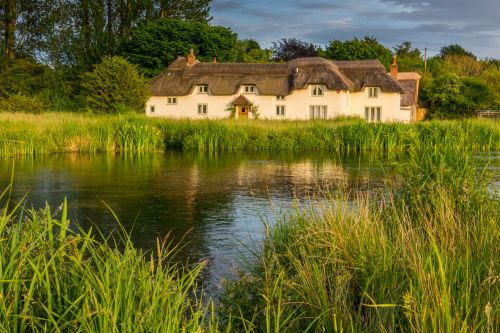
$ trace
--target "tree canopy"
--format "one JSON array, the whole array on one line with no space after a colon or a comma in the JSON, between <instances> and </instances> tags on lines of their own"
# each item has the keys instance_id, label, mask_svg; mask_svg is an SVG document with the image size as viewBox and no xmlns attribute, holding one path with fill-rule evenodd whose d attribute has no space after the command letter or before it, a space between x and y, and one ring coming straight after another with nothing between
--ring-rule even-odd
<instances>
[{"instance_id":1,"label":"tree canopy","mask_svg":"<svg viewBox=\"0 0 500 333\"><path fill-rule=\"evenodd\" d=\"M453 44L446 46L442 47L439 54L441 58L444 58L448 56L468 56L473 58L476 59L476 56L472 53L466 50L461 46L458 44Z\"/></svg>"},{"instance_id":2,"label":"tree canopy","mask_svg":"<svg viewBox=\"0 0 500 333\"><path fill-rule=\"evenodd\" d=\"M198 58L203 61L211 61L213 56L222 61L231 61L231 51L236 43L237 35L228 28L217 26L211 26L205 23L193 22L189 22L173 19L161 19L155 22L148 22L143 24L134 30L129 38L122 43L121 50L121 54L131 62L138 65L143 73L150 77L159 73L169 64L181 55L187 55L190 48L193 48Z\"/></svg>"},{"instance_id":3,"label":"tree canopy","mask_svg":"<svg viewBox=\"0 0 500 333\"><path fill-rule=\"evenodd\" d=\"M319 49L316 45L294 38L288 39L284 38L280 40L273 43L272 52L273 60L278 61L289 61L297 58L306 57L313 57L318 56Z\"/></svg>"},{"instance_id":4,"label":"tree canopy","mask_svg":"<svg viewBox=\"0 0 500 333\"><path fill-rule=\"evenodd\" d=\"M100 64L96 65L93 71L84 73L82 77L82 87L84 88L87 105L93 110L103 113L114 113L122 111L134 111L141 112L149 94L145 79L140 75L135 67L124 59L117 56L113 57L105 56Z\"/></svg>"},{"instance_id":5,"label":"tree canopy","mask_svg":"<svg viewBox=\"0 0 500 333\"><path fill-rule=\"evenodd\" d=\"M377 38L365 36L363 39L354 38L354 39L345 41L335 40L331 40L324 53L325 57L335 60L365 60L378 59L384 66L388 67L391 61L392 55L390 50L378 42Z\"/></svg>"}]
</instances>

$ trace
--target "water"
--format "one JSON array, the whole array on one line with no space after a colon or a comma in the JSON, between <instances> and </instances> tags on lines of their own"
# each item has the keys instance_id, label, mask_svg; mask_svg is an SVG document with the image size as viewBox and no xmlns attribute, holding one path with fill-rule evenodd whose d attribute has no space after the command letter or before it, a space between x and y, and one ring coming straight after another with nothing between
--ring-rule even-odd
<instances>
[{"instance_id":1,"label":"water","mask_svg":"<svg viewBox=\"0 0 500 333\"><path fill-rule=\"evenodd\" d=\"M133 241L137 246L147 250L155 246L157 238L168 236L182 247L177 258L182 261L196 262L207 259L208 264L203 277L206 290L216 290L221 277L230 277L232 270L244 255L258 248L263 235L264 222L272 224L275 219L283 216L297 204L314 205L321 188L342 186L359 191L371 191L384 187L384 181L392 176L390 163L379 158L352 156L315 155L265 154L229 154L206 155L168 152L164 154L149 154L136 156L114 155L89 155L67 154L10 160L0 160L0 190L9 185L11 172L14 165L14 200L19 200L27 193L27 204L38 208L48 204L55 210L67 197L70 219L86 228L94 225L107 234L117 229L117 223L107 206L114 211L125 228L131 232Z\"/></svg>"}]
</instances>

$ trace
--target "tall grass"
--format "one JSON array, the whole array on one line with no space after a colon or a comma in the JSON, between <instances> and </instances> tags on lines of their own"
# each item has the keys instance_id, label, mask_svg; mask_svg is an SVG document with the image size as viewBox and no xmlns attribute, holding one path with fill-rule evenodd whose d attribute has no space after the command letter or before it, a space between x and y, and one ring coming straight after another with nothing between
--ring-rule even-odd
<instances>
[{"instance_id":1,"label":"tall grass","mask_svg":"<svg viewBox=\"0 0 500 333\"><path fill-rule=\"evenodd\" d=\"M104 242L99 242L91 235L92 231L74 230L67 218L67 204L62 205L61 210L51 212L49 208L39 211L27 209L20 203L14 206L8 204L8 190L0 198L6 204L0 211L0 332L187 332L216 331L216 322L209 315L210 307L203 305L202 300L196 293L196 279L204 264L199 264L187 270L171 262L173 249L169 249L166 242L159 242L155 253L144 253L134 248L128 236L121 239L123 247L120 251Z\"/></svg>"},{"instance_id":2,"label":"tall grass","mask_svg":"<svg viewBox=\"0 0 500 333\"><path fill-rule=\"evenodd\" d=\"M243 317L253 317L253 329L268 331L269 321L280 319L280 331L300 332L304 331L325 332L359 331L452 332L495 332L500 326L500 230L498 225L500 208L498 195L488 190L488 177L477 170L471 157L456 150L444 153L426 149L417 153L399 167L401 176L389 192L367 195L355 195L341 191L331 194L327 206L298 211L281 220L266 236L262 257L258 257L250 268L250 273L227 285L227 291L222 297L222 314L241 312ZM268 314L269 305L281 308Z\"/></svg>"},{"instance_id":3,"label":"tall grass","mask_svg":"<svg viewBox=\"0 0 500 333\"><path fill-rule=\"evenodd\" d=\"M403 152L415 150L422 145L439 149L445 147L480 150L496 150L500 148L500 124L488 120L440 121L411 124L370 124L354 119L345 119L329 121L239 121L232 120L204 121L153 119L138 115L94 116L65 113L49 113L37 115L0 113L0 156L19 155L30 155L63 152L135 152L177 150L212 151L328 151L344 153L351 152Z\"/></svg>"}]
</instances>

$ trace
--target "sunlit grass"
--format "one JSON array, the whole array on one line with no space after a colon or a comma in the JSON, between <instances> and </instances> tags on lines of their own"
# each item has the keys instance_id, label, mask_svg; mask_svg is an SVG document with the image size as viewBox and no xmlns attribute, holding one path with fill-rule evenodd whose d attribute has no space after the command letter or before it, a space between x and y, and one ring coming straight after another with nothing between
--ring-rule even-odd
<instances>
[{"instance_id":1,"label":"sunlit grass","mask_svg":"<svg viewBox=\"0 0 500 333\"><path fill-rule=\"evenodd\" d=\"M49 113L36 115L0 113L0 155L6 156L17 155L31 155L64 152L142 152L164 151L169 149L203 151L327 151L344 153L353 152L408 152L424 145L437 149L454 147L479 150L494 150L500 148L500 126L497 122L484 120L442 121L427 122L407 125L403 124L369 124L359 119L348 118L326 121L239 121L235 120L205 121L161 119L154 119L139 115L98 116L67 113Z\"/></svg>"}]
</instances>

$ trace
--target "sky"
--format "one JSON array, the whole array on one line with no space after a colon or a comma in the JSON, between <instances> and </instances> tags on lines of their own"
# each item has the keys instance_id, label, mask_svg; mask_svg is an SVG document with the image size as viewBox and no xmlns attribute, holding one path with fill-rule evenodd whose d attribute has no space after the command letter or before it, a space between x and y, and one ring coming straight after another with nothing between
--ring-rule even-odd
<instances>
[{"instance_id":1,"label":"sky","mask_svg":"<svg viewBox=\"0 0 500 333\"><path fill-rule=\"evenodd\" d=\"M347 40L357 37L374 36L384 45L390 48L405 41L411 41L413 46L422 50L427 47L429 56L437 55L442 46L458 43L479 57L500 59L500 0L359 0L355 1L321 0L252 0L248 1L234 0L213 0L211 6L212 24L229 27L238 34L240 39L247 38L255 39L265 48L271 47L273 42L283 38L296 38L322 46L327 45L330 40Z\"/></svg>"}]
</instances>

